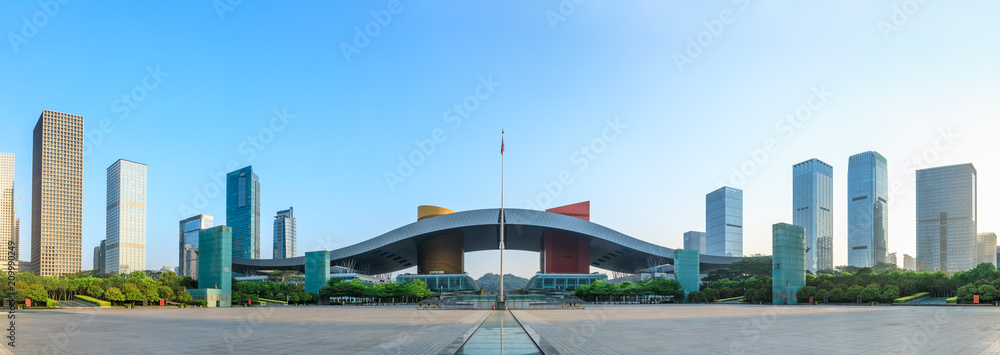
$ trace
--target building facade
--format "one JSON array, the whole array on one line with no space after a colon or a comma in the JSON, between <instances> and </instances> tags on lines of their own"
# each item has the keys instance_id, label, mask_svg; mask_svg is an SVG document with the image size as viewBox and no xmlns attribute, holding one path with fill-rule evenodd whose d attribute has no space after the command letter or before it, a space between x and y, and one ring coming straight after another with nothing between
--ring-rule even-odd
<instances>
[{"instance_id":1,"label":"building facade","mask_svg":"<svg viewBox=\"0 0 1000 355\"><path fill-rule=\"evenodd\" d=\"M684 232L683 239L683 249L688 250L696 250L703 255L707 250L706 245L706 234L703 232L694 231Z\"/></svg>"},{"instance_id":2,"label":"building facade","mask_svg":"<svg viewBox=\"0 0 1000 355\"><path fill-rule=\"evenodd\" d=\"M198 289L189 291L193 299L207 301L209 307L230 307L232 299L232 235L232 229L226 226L218 226L199 231L199 244Z\"/></svg>"},{"instance_id":3,"label":"building facade","mask_svg":"<svg viewBox=\"0 0 1000 355\"><path fill-rule=\"evenodd\" d=\"M942 271L950 273L972 269L976 266L977 211L977 174L973 164L962 164L949 166L916 170L916 266L919 271Z\"/></svg>"},{"instance_id":4,"label":"building facade","mask_svg":"<svg viewBox=\"0 0 1000 355\"><path fill-rule=\"evenodd\" d=\"M897 255L895 252L894 253L890 253L887 255L887 259L886 263L893 265L898 267L897 261L898 263Z\"/></svg>"},{"instance_id":5,"label":"building facade","mask_svg":"<svg viewBox=\"0 0 1000 355\"><path fill-rule=\"evenodd\" d=\"M700 273L699 256L700 252L697 250L678 249L674 251L674 273L677 280L682 286L684 294L684 302L686 303L688 299L688 295L693 291L699 291L701 280Z\"/></svg>"},{"instance_id":6,"label":"building facade","mask_svg":"<svg viewBox=\"0 0 1000 355\"><path fill-rule=\"evenodd\" d=\"M93 269L101 274L106 273L105 267L106 259L106 240L102 240L99 245L95 247L94 251L93 262Z\"/></svg>"},{"instance_id":7,"label":"building facade","mask_svg":"<svg viewBox=\"0 0 1000 355\"><path fill-rule=\"evenodd\" d=\"M849 158L848 175L848 265L862 267L872 267L877 263L886 261L888 251L888 193L887 162L885 158L877 152L871 151L854 155Z\"/></svg>"},{"instance_id":8,"label":"building facade","mask_svg":"<svg viewBox=\"0 0 1000 355\"><path fill-rule=\"evenodd\" d=\"M279 259L297 257L297 241L296 222L293 211L293 207L288 208L290 209L278 211L275 217L274 225L273 259Z\"/></svg>"},{"instance_id":9,"label":"building facade","mask_svg":"<svg viewBox=\"0 0 1000 355\"><path fill-rule=\"evenodd\" d=\"M6 249L11 241L14 243L14 250L19 252L18 224L16 213L16 205L14 201L14 181L15 163L14 154L10 153L0 153L0 242ZM19 255L15 255L13 260L18 260Z\"/></svg>"},{"instance_id":10,"label":"building facade","mask_svg":"<svg viewBox=\"0 0 1000 355\"><path fill-rule=\"evenodd\" d=\"M903 257L903 264L902 268L906 270L915 271L916 269L916 258L908 254L904 254Z\"/></svg>"},{"instance_id":11,"label":"building facade","mask_svg":"<svg viewBox=\"0 0 1000 355\"><path fill-rule=\"evenodd\" d=\"M994 233L978 233L976 243L976 249L977 259L976 264L977 266L982 263L992 263L996 268L998 260L996 256L997 240L997 235Z\"/></svg>"},{"instance_id":12,"label":"building facade","mask_svg":"<svg viewBox=\"0 0 1000 355\"><path fill-rule=\"evenodd\" d=\"M773 251L772 260L772 304L797 304L797 291L806 285L806 232L803 227L782 223L772 225L772 247Z\"/></svg>"},{"instance_id":13,"label":"building facade","mask_svg":"<svg viewBox=\"0 0 1000 355\"><path fill-rule=\"evenodd\" d=\"M31 227L31 260L32 272L41 276L54 276L81 271L82 253L82 198L83 176L83 137L84 117L46 110L40 116L33 132Z\"/></svg>"},{"instance_id":14,"label":"building facade","mask_svg":"<svg viewBox=\"0 0 1000 355\"><path fill-rule=\"evenodd\" d=\"M179 257L177 270L177 274L181 276L187 276L198 279L198 265L199 237L200 231L214 226L214 217L207 215L201 214L179 221Z\"/></svg>"},{"instance_id":15,"label":"building facade","mask_svg":"<svg viewBox=\"0 0 1000 355\"><path fill-rule=\"evenodd\" d=\"M811 159L793 166L793 224L805 228L807 252L806 257L806 265L808 270L814 273L818 270L833 270L833 262L832 244L833 236L833 167L817 159Z\"/></svg>"},{"instance_id":16,"label":"building facade","mask_svg":"<svg viewBox=\"0 0 1000 355\"><path fill-rule=\"evenodd\" d=\"M723 187L706 195L706 250L703 254L712 255L742 257L743 247L743 191L732 187Z\"/></svg>"},{"instance_id":17,"label":"building facade","mask_svg":"<svg viewBox=\"0 0 1000 355\"><path fill-rule=\"evenodd\" d=\"M232 237L233 257L244 259L260 259L260 186L258 176L253 172L252 165L230 172L227 176L227 206L226 225L232 228Z\"/></svg>"},{"instance_id":18,"label":"building facade","mask_svg":"<svg viewBox=\"0 0 1000 355\"><path fill-rule=\"evenodd\" d=\"M147 168L145 164L120 159L107 168L107 217L105 265L104 270L111 274L124 274L146 269L146 230Z\"/></svg>"}]
</instances>

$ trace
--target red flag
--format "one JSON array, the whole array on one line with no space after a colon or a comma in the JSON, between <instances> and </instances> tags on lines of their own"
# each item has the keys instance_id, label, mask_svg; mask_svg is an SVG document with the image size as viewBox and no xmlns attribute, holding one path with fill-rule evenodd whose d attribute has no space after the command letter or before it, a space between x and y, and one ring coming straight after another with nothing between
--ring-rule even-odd
<instances>
[{"instance_id":1,"label":"red flag","mask_svg":"<svg viewBox=\"0 0 1000 355\"><path fill-rule=\"evenodd\" d=\"M502 137L501 151L500 149L501 155L503 155L504 151L504 141Z\"/></svg>"}]
</instances>

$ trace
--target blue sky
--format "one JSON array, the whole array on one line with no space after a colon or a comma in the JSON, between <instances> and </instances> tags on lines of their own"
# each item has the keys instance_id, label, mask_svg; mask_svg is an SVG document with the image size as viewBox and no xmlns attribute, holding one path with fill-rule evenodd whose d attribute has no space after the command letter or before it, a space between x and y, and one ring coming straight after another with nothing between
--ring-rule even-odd
<instances>
[{"instance_id":1,"label":"blue sky","mask_svg":"<svg viewBox=\"0 0 1000 355\"><path fill-rule=\"evenodd\" d=\"M429 203L461 211L499 206L499 132L506 128L506 206L544 208L591 200L593 221L650 242L679 248L685 230L704 230L704 194L726 184L744 188L744 252L770 254L770 224L791 221L791 165L815 157L834 166L834 265L846 264L846 175L849 155L875 149L888 158L890 183L898 186L890 199L890 251L914 255L914 168L972 162L979 172L979 231L1000 231L1000 159L995 157L1000 88L1000 26L997 2L778 2L774 1L664 2L438 2L402 1L259 3L244 1L232 7L210 2L5 2L0 5L0 27L8 42L0 46L0 151L16 153L16 195L21 198L22 256L30 255L31 130L43 109L83 115L88 138L84 177L83 269L90 269L92 249L104 236L105 169L120 157L148 164L147 269L177 266L177 221L198 212L213 215L220 224L225 220L225 201L212 177L252 163L262 185L262 257L271 257L271 216L294 204L299 227L298 252L346 247L416 220L416 206ZM467 254L466 271L475 276L496 270L498 251ZM537 271L537 254L511 251L507 269L524 277ZM400 156L419 164L400 170ZM572 182L554 183L564 171ZM733 178L733 168L751 173Z\"/></svg>"}]
</instances>

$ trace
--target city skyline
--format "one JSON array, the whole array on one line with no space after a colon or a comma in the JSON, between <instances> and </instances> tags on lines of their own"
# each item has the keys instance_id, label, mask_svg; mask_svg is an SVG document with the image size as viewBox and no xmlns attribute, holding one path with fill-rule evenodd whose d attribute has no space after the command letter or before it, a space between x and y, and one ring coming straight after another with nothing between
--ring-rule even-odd
<instances>
[{"instance_id":1,"label":"city skyline","mask_svg":"<svg viewBox=\"0 0 1000 355\"><path fill-rule=\"evenodd\" d=\"M260 208L274 212L296 202L300 253L350 246L412 221L416 205L431 204L466 210L499 206L499 157L494 158L500 129L506 129L506 206L541 209L591 200L593 221L655 244L680 248L684 232L704 230L704 194L724 185L744 190L744 254L771 253L771 224L792 221L790 165L816 157L834 168L834 242L834 265L847 265L847 165L852 153L876 150L888 159L889 212L888 252L915 255L915 170L973 162L984 182L979 188L979 232L1000 231L1000 188L987 183L1000 174L993 157L1000 75L992 40L991 4L956 4L922 9L904 26L884 36L877 24L892 17L892 3L755 4L748 10L720 4L582 4L574 15L552 25L545 15L555 4L527 4L518 9L497 4L461 4L447 11L412 2L359 52L346 59L340 43L354 45L355 29L371 23L374 4L243 4L222 18L202 4L150 5L72 4L24 44L3 51L0 116L7 125L0 133L0 151L16 154L15 193L23 228L31 228L32 128L42 109L84 116L82 192L82 243L88 251L105 238L105 168L121 157L150 165L147 269L176 264L174 234L179 220L203 213L225 220L225 173L251 164L264 181ZM736 21L680 71L674 61L722 10L733 10ZM509 271L528 277L535 271L536 253L512 251L505 254ZM481 252L467 256L470 275L494 271L499 253ZM0 6L15 19L41 11L36 3L7 3ZM30 255L29 229L22 230L21 255ZM66 53L110 53L100 59L67 57ZM482 24L453 32L454 21ZM261 244L273 243L270 228L264 228ZM774 26L772 19L789 19L787 26ZM261 258L271 258L271 248L262 248Z\"/></svg>"}]
</instances>

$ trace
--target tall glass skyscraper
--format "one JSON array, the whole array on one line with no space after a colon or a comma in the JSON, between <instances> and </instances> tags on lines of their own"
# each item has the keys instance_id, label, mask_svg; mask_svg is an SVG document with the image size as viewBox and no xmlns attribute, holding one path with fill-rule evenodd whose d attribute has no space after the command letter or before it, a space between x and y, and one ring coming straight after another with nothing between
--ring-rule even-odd
<instances>
[{"instance_id":1,"label":"tall glass skyscraper","mask_svg":"<svg viewBox=\"0 0 1000 355\"><path fill-rule=\"evenodd\" d=\"M949 273L968 270L975 267L977 259L975 254L977 234L977 171L971 163L941 167L916 170L916 265L918 271L943 271Z\"/></svg>"},{"instance_id":2,"label":"tall glass skyscraper","mask_svg":"<svg viewBox=\"0 0 1000 355\"><path fill-rule=\"evenodd\" d=\"M232 257L246 259L260 259L260 186L258 177L253 171L251 165L227 174L227 206L226 225L232 228Z\"/></svg>"},{"instance_id":3,"label":"tall glass skyscraper","mask_svg":"<svg viewBox=\"0 0 1000 355\"><path fill-rule=\"evenodd\" d=\"M181 276L188 276L197 279L198 275L199 231L214 227L214 219L212 216L201 214L183 220L179 222L179 258L177 274Z\"/></svg>"},{"instance_id":4,"label":"tall glass skyscraper","mask_svg":"<svg viewBox=\"0 0 1000 355\"><path fill-rule=\"evenodd\" d=\"M808 270L814 273L818 270L833 269L832 250L833 220L833 185L833 167L817 159L811 159L793 166L793 224L805 228L806 236L806 266Z\"/></svg>"},{"instance_id":5,"label":"tall glass skyscraper","mask_svg":"<svg viewBox=\"0 0 1000 355\"><path fill-rule=\"evenodd\" d=\"M730 256L743 257L742 243L743 237L743 194L742 190L730 187L723 187L706 195L706 250L703 254L710 255Z\"/></svg>"},{"instance_id":6,"label":"tall glass skyscraper","mask_svg":"<svg viewBox=\"0 0 1000 355\"><path fill-rule=\"evenodd\" d=\"M879 262L886 262L887 258L888 231L888 193L887 162L885 158L877 152L871 151L852 155L849 160L848 177L848 265L862 267L872 267Z\"/></svg>"},{"instance_id":7,"label":"tall glass skyscraper","mask_svg":"<svg viewBox=\"0 0 1000 355\"><path fill-rule=\"evenodd\" d=\"M6 249L9 242L14 242L15 251L19 253L16 226L16 205L14 202L14 173L15 167L14 154L10 153L0 153L0 244Z\"/></svg>"},{"instance_id":8,"label":"tall glass skyscraper","mask_svg":"<svg viewBox=\"0 0 1000 355\"><path fill-rule=\"evenodd\" d=\"M39 118L33 132L31 227L31 271L40 276L57 276L82 270L82 210L84 118L80 116L45 110Z\"/></svg>"},{"instance_id":9,"label":"tall glass skyscraper","mask_svg":"<svg viewBox=\"0 0 1000 355\"><path fill-rule=\"evenodd\" d=\"M297 251L296 247L297 243L296 232L296 221L293 212L293 207L288 208L290 209L278 211L275 217L274 224L273 258L278 259L291 258L296 256Z\"/></svg>"},{"instance_id":10,"label":"tall glass skyscraper","mask_svg":"<svg viewBox=\"0 0 1000 355\"><path fill-rule=\"evenodd\" d=\"M997 235L994 233L978 233L976 243L976 249L977 259L976 264L977 266L982 263L992 263L995 269L998 264L995 252L997 247Z\"/></svg>"},{"instance_id":11,"label":"tall glass skyscraper","mask_svg":"<svg viewBox=\"0 0 1000 355\"><path fill-rule=\"evenodd\" d=\"M130 273L133 271L146 270L146 228L147 168L145 164L120 159L107 168L107 206L106 210L107 218L105 264L104 272L112 274Z\"/></svg>"}]
</instances>

